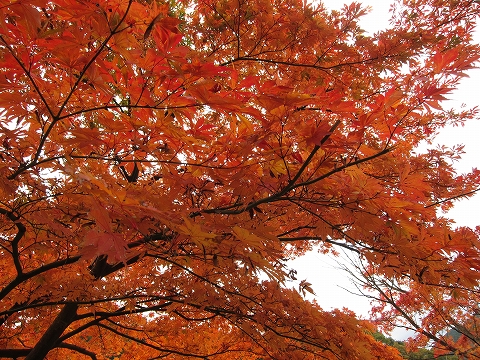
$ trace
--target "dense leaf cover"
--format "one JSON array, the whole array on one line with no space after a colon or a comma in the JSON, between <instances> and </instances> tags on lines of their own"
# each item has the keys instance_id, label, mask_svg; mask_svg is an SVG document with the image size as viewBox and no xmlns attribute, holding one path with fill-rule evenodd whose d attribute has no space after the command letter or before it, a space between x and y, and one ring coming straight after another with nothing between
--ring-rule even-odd
<instances>
[{"instance_id":1,"label":"dense leaf cover","mask_svg":"<svg viewBox=\"0 0 480 360\"><path fill-rule=\"evenodd\" d=\"M457 175L452 165L463 149L435 148L421 154L414 149L423 140L431 141L440 128L475 118L476 110L458 113L442 109L442 101L480 57L480 48L471 41L480 6L475 0L406 0L393 6L391 28L368 37L357 23L366 10L356 2L335 13L299 0L192 0L164 2L153 0L1 0L0 13L0 357L35 359L154 359L158 358L247 359L401 359L399 352L373 339L374 326L346 310L325 311L301 296L313 290L308 282L300 280L298 290L289 288L287 279L295 277L286 262L314 248L328 254L343 250L358 260L358 278L377 298L373 312L376 323L386 329L401 321L418 332L410 346L432 344L438 353L456 353L467 358L479 358L479 229L455 228L437 210L450 208L454 199L472 194L480 184L480 171ZM457 341L443 335L453 328L463 335Z\"/></svg>"}]
</instances>

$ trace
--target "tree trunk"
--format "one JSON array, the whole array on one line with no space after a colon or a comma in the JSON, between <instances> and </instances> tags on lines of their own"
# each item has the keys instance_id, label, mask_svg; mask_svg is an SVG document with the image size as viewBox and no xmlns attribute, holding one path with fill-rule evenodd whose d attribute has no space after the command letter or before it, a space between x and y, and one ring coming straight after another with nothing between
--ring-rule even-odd
<instances>
[{"instance_id":1,"label":"tree trunk","mask_svg":"<svg viewBox=\"0 0 480 360\"><path fill-rule=\"evenodd\" d=\"M77 303L66 303L56 318L37 343L34 347L29 353L24 360L37 360L44 359L48 352L52 349L59 338L68 326L74 321L78 307Z\"/></svg>"}]
</instances>

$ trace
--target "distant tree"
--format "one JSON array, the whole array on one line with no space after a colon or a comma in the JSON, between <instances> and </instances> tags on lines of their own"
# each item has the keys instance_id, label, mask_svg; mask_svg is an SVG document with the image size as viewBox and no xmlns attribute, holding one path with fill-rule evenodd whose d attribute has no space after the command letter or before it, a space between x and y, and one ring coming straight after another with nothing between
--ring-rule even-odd
<instances>
[{"instance_id":1,"label":"distant tree","mask_svg":"<svg viewBox=\"0 0 480 360\"><path fill-rule=\"evenodd\" d=\"M480 47L472 42L480 4L472 0L406 0L393 7L391 28L368 37L357 24L365 9L357 2L333 12L301 0L104 0L2 0L0 10L0 357L9 359L134 359L401 359L398 351L372 338L373 325L346 310L325 311L302 296L313 291L311 284L300 278L297 289L289 289L287 280L297 280L287 261L315 248L327 254L343 249L362 261L360 280L381 304L373 309L380 326L389 328L402 319L420 335L409 346L426 346L472 358L480 356L477 327L480 272L480 229L455 228L437 212L450 206L454 199L471 195L480 187L480 171L457 175L452 164L462 153L461 147L432 149L420 155L417 144L430 141L441 128L477 117L477 111L443 111L442 101L480 57ZM456 342L441 335L453 327L470 340Z\"/></svg>"},{"instance_id":2,"label":"distant tree","mask_svg":"<svg viewBox=\"0 0 480 360\"><path fill-rule=\"evenodd\" d=\"M444 355L436 356L433 350L425 348L419 348L413 351L408 351L405 342L395 340L391 337L387 337L380 332L376 332L372 335L376 340L381 342L389 346L396 348L399 352L403 359L414 360L438 359L449 360L458 360L458 357L455 355Z\"/></svg>"}]
</instances>

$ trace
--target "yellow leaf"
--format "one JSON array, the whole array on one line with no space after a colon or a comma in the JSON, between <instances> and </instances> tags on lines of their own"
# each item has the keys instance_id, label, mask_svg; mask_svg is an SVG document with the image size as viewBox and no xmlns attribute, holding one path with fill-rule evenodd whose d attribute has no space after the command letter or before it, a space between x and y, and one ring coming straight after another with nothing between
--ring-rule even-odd
<instances>
[{"instance_id":1,"label":"yellow leaf","mask_svg":"<svg viewBox=\"0 0 480 360\"><path fill-rule=\"evenodd\" d=\"M183 234L191 237L192 241L205 245L209 243L208 239L212 239L216 237L216 234L203 231L200 225L191 221L187 218L183 216L184 225L179 225L177 228L178 231Z\"/></svg>"},{"instance_id":2,"label":"yellow leaf","mask_svg":"<svg viewBox=\"0 0 480 360\"><path fill-rule=\"evenodd\" d=\"M233 229L234 235L241 241L250 245L257 247L261 246L261 241L262 239L257 236L249 231L249 230L236 226L234 226Z\"/></svg>"},{"instance_id":3,"label":"yellow leaf","mask_svg":"<svg viewBox=\"0 0 480 360\"><path fill-rule=\"evenodd\" d=\"M270 169L274 176L277 177L282 174L286 174L287 173L287 169L283 160L279 160L271 162L270 167Z\"/></svg>"}]
</instances>

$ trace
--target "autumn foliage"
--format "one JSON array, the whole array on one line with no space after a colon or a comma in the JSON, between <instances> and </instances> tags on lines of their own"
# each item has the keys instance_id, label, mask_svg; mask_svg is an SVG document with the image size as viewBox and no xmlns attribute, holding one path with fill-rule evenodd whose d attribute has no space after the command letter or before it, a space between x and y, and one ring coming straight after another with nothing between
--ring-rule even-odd
<instances>
[{"instance_id":1,"label":"autumn foliage","mask_svg":"<svg viewBox=\"0 0 480 360\"><path fill-rule=\"evenodd\" d=\"M406 0L393 6L391 27L370 37L357 24L366 10L356 2L335 13L299 0L204 0L193 1L127 0L1 0L0 7L0 357L15 359L155 359L159 358L244 359L400 359L398 352L374 340L375 326L346 310L325 311L303 297L312 285L300 278L293 289L288 261L314 248L327 254L345 250L358 264L357 279L375 299L372 317L381 330L401 323L418 331L410 346L432 345L438 353L455 353L466 358L480 358L479 333L480 229L457 228L438 211L448 209L455 199L472 194L480 185L480 171L457 175L452 164L461 154L461 147L415 151L421 141L430 141L442 127L477 117L475 110L449 111L442 102L480 57L480 48L471 41L480 7L478 0ZM457 341L445 335L452 328L462 334Z\"/></svg>"}]
</instances>

